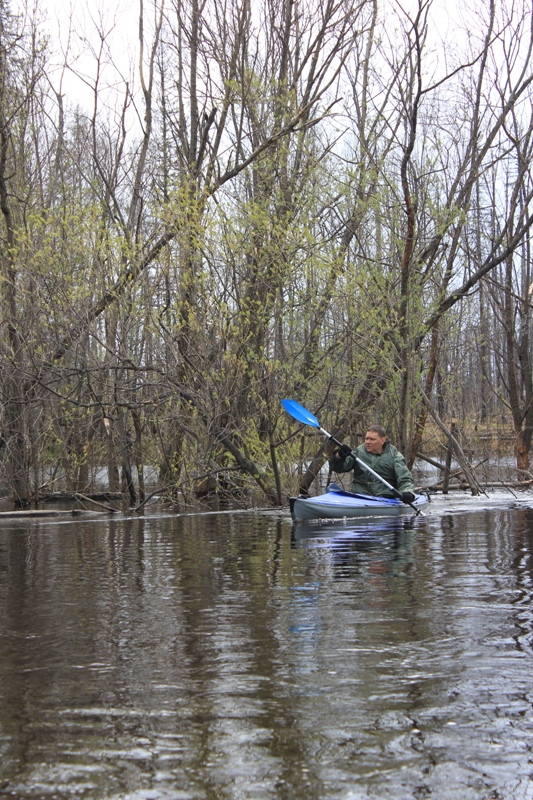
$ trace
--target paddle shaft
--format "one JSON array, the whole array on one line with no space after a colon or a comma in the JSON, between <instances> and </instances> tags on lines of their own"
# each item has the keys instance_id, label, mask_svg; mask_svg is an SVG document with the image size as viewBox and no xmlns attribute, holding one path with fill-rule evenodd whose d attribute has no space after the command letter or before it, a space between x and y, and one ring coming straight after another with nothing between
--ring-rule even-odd
<instances>
[{"instance_id":1,"label":"paddle shaft","mask_svg":"<svg viewBox=\"0 0 533 800\"><path fill-rule=\"evenodd\" d=\"M401 493L368 465L354 454L353 449L351 454L354 458L357 464L372 475L391 491L396 497L404 502L402 499ZM320 432L322 433L338 446L342 446L343 444L321 427L319 427ZM417 508L412 502L407 503L415 511L417 515L422 514L421 509Z\"/></svg>"}]
</instances>

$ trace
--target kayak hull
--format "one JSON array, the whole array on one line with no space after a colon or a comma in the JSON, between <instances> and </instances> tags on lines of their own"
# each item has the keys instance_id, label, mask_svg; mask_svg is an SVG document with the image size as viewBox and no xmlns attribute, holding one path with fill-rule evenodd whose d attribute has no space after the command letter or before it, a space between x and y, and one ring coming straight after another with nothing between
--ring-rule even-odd
<instances>
[{"instance_id":1,"label":"kayak hull","mask_svg":"<svg viewBox=\"0 0 533 800\"><path fill-rule=\"evenodd\" d=\"M294 522L316 519L330 519L355 518L373 516L398 516L408 514L413 514L413 508L394 498L376 497L346 492L332 484L324 494L313 497L303 497L291 498L291 515ZM428 504L428 498L424 495L415 495L414 507L423 510Z\"/></svg>"}]
</instances>

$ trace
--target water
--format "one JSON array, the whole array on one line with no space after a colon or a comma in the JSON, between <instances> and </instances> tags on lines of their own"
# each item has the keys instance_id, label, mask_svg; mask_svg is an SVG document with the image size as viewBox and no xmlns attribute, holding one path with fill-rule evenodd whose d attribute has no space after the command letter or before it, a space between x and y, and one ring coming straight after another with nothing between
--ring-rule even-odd
<instances>
[{"instance_id":1,"label":"water","mask_svg":"<svg viewBox=\"0 0 533 800\"><path fill-rule=\"evenodd\" d=\"M472 512L434 513L422 519L292 529L288 518L251 514L27 522L6 520L0 529L0 798L84 798L112 800L329 800L436 798L444 800L519 800L533 797L533 626L532 581L533 509L482 509Z\"/></svg>"}]
</instances>

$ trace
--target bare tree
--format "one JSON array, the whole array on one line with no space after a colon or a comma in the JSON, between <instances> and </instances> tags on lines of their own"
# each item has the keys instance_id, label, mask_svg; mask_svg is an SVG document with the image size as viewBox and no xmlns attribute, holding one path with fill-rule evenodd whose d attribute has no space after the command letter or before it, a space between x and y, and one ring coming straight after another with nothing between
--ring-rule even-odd
<instances>
[{"instance_id":1,"label":"bare tree","mask_svg":"<svg viewBox=\"0 0 533 800\"><path fill-rule=\"evenodd\" d=\"M24 30L16 17L12 15L6 3L0 3L0 202L3 224L0 260L3 301L2 325L3 329L2 350L4 429L3 439L7 450L10 478L15 503L18 507L28 502L30 495L29 468L32 460L30 439L32 423L30 407L33 399L31 383L27 375L24 352L24 333L27 322L21 313L24 302L24 294L29 288L20 273L20 267L17 261L17 232L30 205L30 195L26 181L30 177L32 168L26 159L26 148L31 137L32 106L39 103L37 86L42 76L43 62L41 47L35 30Z\"/></svg>"}]
</instances>

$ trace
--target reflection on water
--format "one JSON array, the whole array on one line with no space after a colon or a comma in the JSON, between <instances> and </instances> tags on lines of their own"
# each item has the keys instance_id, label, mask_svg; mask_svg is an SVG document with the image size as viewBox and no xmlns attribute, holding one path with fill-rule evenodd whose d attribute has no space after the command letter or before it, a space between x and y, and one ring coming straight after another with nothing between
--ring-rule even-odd
<instances>
[{"instance_id":1,"label":"reflection on water","mask_svg":"<svg viewBox=\"0 0 533 800\"><path fill-rule=\"evenodd\" d=\"M525 508L420 518L292 528L289 520L251 514L30 523L12 522L0 530L0 798L94 798L140 800L363 798L532 799L532 580L533 512Z\"/></svg>"}]
</instances>

